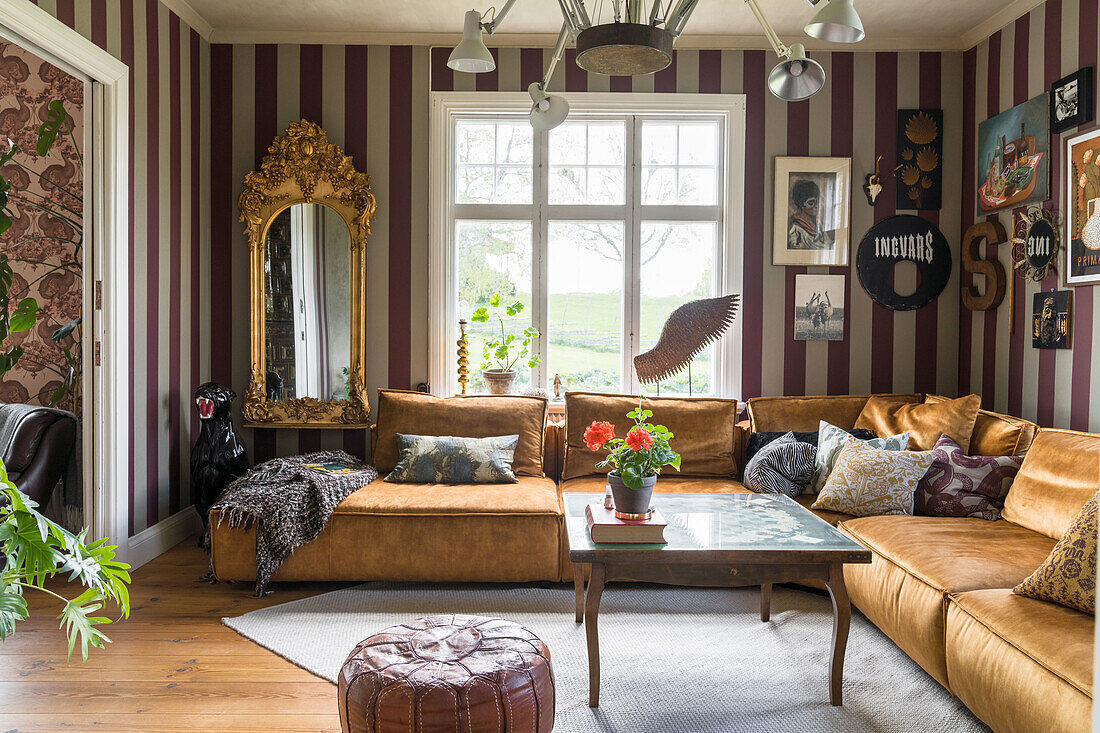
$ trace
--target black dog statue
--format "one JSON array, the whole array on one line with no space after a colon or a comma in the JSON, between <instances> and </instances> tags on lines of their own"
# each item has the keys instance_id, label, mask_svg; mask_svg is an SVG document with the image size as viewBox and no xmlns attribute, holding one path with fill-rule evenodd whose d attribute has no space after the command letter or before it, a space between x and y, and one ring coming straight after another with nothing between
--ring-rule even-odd
<instances>
[{"instance_id":1,"label":"black dog statue","mask_svg":"<svg viewBox=\"0 0 1100 733\"><path fill-rule=\"evenodd\" d=\"M225 488L249 469L250 465L242 439L232 423L231 405L237 394L233 390L212 382L205 382L195 390L194 397L201 424L199 435L192 450L190 463L192 494L196 508L203 522L204 530L208 530L209 509ZM200 544L205 546L209 531L205 531Z\"/></svg>"}]
</instances>

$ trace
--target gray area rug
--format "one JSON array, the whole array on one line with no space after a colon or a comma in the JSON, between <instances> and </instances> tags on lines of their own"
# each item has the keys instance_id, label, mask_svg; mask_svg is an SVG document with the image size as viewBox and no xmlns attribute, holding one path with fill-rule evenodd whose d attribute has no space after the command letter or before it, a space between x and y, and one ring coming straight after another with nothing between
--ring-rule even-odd
<instances>
[{"instance_id":1,"label":"gray area rug","mask_svg":"<svg viewBox=\"0 0 1100 733\"><path fill-rule=\"evenodd\" d=\"M828 674L832 616L828 598L776 587L770 623L760 622L758 589L699 589L613 584L604 591L599 618L602 675L600 708L589 709L586 643L583 625L574 624L572 588L502 585L458 586L370 583L223 619L231 629L333 683L347 654L360 640L384 628L419 616L458 613L506 617L528 627L549 645L556 683L556 732L593 731L683 733L693 732L866 731L896 733L987 731L984 725L862 616L854 613L845 666L844 707L829 705Z\"/></svg>"}]
</instances>

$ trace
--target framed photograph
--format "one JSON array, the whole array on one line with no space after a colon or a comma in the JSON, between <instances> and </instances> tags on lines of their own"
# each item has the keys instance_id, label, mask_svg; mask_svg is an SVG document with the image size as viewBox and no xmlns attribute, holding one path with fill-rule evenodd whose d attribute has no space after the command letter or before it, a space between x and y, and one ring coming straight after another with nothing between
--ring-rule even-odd
<instances>
[{"instance_id":1,"label":"framed photograph","mask_svg":"<svg viewBox=\"0 0 1100 733\"><path fill-rule=\"evenodd\" d=\"M775 187L773 241L773 265L818 265L847 266L850 231L851 159L827 157L776 157L775 162Z\"/></svg>"},{"instance_id":2,"label":"framed photograph","mask_svg":"<svg viewBox=\"0 0 1100 733\"><path fill-rule=\"evenodd\" d=\"M1094 117L1093 82L1093 67L1085 67L1053 83L1050 92L1051 101L1050 106L1051 132L1060 133L1070 128L1090 122Z\"/></svg>"},{"instance_id":3,"label":"framed photograph","mask_svg":"<svg viewBox=\"0 0 1100 733\"><path fill-rule=\"evenodd\" d=\"M1058 291L1039 292L1034 294L1033 311L1033 347L1041 349L1071 349L1073 290Z\"/></svg>"},{"instance_id":4,"label":"framed photograph","mask_svg":"<svg viewBox=\"0 0 1100 733\"><path fill-rule=\"evenodd\" d=\"M1066 195L1065 216L1066 230L1063 247L1065 251L1065 280L1068 285L1100 284L1100 128L1068 139L1066 143Z\"/></svg>"},{"instance_id":5,"label":"framed photograph","mask_svg":"<svg viewBox=\"0 0 1100 733\"><path fill-rule=\"evenodd\" d=\"M845 305L844 301L845 275L822 275L800 274L795 276L795 308L794 339L804 341L817 340L838 341L844 339L844 325Z\"/></svg>"},{"instance_id":6,"label":"framed photograph","mask_svg":"<svg viewBox=\"0 0 1100 733\"><path fill-rule=\"evenodd\" d=\"M977 185L978 194L977 216L981 218L999 210L1024 206L1030 203L1045 201L1050 198L1050 127L1049 94L1046 92L980 123L978 133Z\"/></svg>"}]
</instances>

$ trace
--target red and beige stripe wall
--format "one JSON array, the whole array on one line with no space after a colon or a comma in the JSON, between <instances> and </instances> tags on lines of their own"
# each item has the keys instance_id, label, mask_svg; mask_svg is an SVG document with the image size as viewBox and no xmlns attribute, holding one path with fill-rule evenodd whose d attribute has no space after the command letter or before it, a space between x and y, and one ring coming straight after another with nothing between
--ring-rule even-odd
<instances>
[{"instance_id":1,"label":"red and beige stripe wall","mask_svg":"<svg viewBox=\"0 0 1100 733\"><path fill-rule=\"evenodd\" d=\"M897 313L873 304L856 280L854 268L785 268L770 265L773 158L778 155L853 156L852 232L855 242L876 219L894 214L892 187L870 208L858 187L880 154L887 175L895 156L896 110L901 106L945 109L945 151L962 148L962 54L932 52L816 53L830 78L823 92L806 102L786 104L766 93L765 77L775 59L766 51L678 50L674 66L650 78L609 78L580 71L571 52L550 86L567 92L600 91L746 93L748 104L745 241L744 346L745 397L758 395L925 391L953 394L957 386L958 276L936 303L918 312ZM378 386L408 387L427 378L428 118L429 90L520 90L541 77L550 52L544 49L497 48L498 71L477 77L451 72L445 65L447 49L420 47L216 44L211 47L212 93L212 202L213 377L243 391L248 379L247 250L234 205L243 175L257 164L272 138L300 116L320 123L371 178L380 208L368 247L367 382L371 393ZM800 272L847 274L847 338L840 343L793 341L794 276ZM361 452L362 434L311 430L263 430L247 437L256 459L322 447L344 447ZM922 213L950 234L959 230L961 162L957 156L945 156L943 211Z\"/></svg>"},{"instance_id":2,"label":"red and beige stripe wall","mask_svg":"<svg viewBox=\"0 0 1100 733\"><path fill-rule=\"evenodd\" d=\"M1015 331L1009 333L1009 298L995 311L972 314L963 308L960 328L958 392L981 392L986 407L1031 419L1042 425L1100 431L1100 333L1100 294L1095 286L1075 286L1072 348L1068 350L1037 350L1031 346L1030 332L1033 296L1037 291L1065 288L1062 272L1050 274L1039 284L1014 277L1010 285L1015 291ZM1084 66L1094 66L1100 72L1100 17L1097 0L1049 0L966 52L963 58L963 86L969 92L964 102L964 192L963 230L975 221L977 125L982 121L1049 89L1052 82ZM1065 140L1075 134L1095 127L1096 122L1051 137L1051 200L1044 205L1065 214ZM1010 244L996 246L996 255L1010 273ZM1011 233L1012 215L1002 211L997 218Z\"/></svg>"},{"instance_id":3,"label":"red and beige stripe wall","mask_svg":"<svg viewBox=\"0 0 1100 733\"><path fill-rule=\"evenodd\" d=\"M37 0L36 4L130 66L130 162L129 283L133 307L129 339L132 381L129 398L131 418L129 480L131 536L191 505L189 482L190 437L198 428L190 397L193 389L210 371L210 284L209 155L209 43L156 0Z\"/></svg>"}]
</instances>

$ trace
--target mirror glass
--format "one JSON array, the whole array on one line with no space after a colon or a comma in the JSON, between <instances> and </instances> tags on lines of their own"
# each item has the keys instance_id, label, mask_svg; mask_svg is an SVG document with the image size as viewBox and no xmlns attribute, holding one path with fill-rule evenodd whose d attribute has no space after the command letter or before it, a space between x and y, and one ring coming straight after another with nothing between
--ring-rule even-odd
<instances>
[{"instance_id":1,"label":"mirror glass","mask_svg":"<svg viewBox=\"0 0 1100 733\"><path fill-rule=\"evenodd\" d=\"M321 400L348 399L351 345L351 255L349 230L339 215L328 207L313 203L300 203L283 210L271 223L265 239L265 357L267 398L272 401L309 397Z\"/></svg>"}]
</instances>

